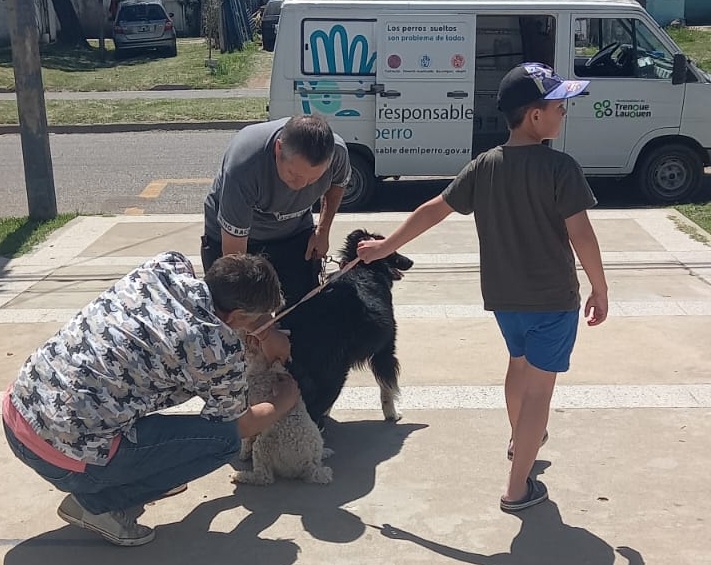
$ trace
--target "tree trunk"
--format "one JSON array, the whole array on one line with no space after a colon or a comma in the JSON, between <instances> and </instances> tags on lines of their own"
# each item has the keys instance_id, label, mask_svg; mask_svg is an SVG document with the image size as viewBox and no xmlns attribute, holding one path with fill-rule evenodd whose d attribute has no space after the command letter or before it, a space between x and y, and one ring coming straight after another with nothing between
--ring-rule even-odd
<instances>
[{"instance_id":1,"label":"tree trunk","mask_svg":"<svg viewBox=\"0 0 711 565\"><path fill-rule=\"evenodd\" d=\"M83 47L89 48L81 24L71 0L52 0L53 6L59 20L61 29L58 35L58 42L63 45Z\"/></svg>"}]
</instances>

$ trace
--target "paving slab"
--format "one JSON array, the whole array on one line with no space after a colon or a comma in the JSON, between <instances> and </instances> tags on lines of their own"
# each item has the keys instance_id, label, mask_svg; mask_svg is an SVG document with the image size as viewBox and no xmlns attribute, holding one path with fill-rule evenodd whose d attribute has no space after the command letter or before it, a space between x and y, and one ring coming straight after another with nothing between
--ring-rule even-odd
<instances>
[{"instance_id":1,"label":"paving slab","mask_svg":"<svg viewBox=\"0 0 711 565\"><path fill-rule=\"evenodd\" d=\"M483 311L479 296L477 239L471 218L453 216L403 249L418 265L395 289L399 355L402 365L402 422L396 425L382 423L372 374L354 371L337 405L325 439L337 452L331 462L337 479L328 488L283 481L267 489L229 484L230 465L191 484L186 494L148 506L144 522L158 527L156 541L142 548L124 549L109 546L91 534L65 525L54 513L62 496L12 457L0 438L0 469L6 485L2 509L11 508L0 521L0 552L6 564L124 562L220 563L241 560L278 565L296 563L449 563L565 565L702 564L711 554L708 519L711 503L703 494L709 461L708 439L711 426L711 382L708 375L708 337L711 326L711 246L691 239L677 227L685 220L671 210L595 210L590 214L601 244L610 283L611 317L600 329L581 326L570 373L560 378L550 422L551 438L536 469L550 489L552 501L516 517L502 514L497 507L507 468L504 452L508 436L502 386L506 352L491 314ZM200 214L153 217L85 217L72 221L33 253L0 265L0 391L13 379L24 359L90 299L144 259L170 248L189 254L199 271ZM338 215L332 235L332 249L356 226L390 234L407 215L397 213ZM195 412L193 401L175 411Z\"/></svg>"},{"instance_id":2,"label":"paving slab","mask_svg":"<svg viewBox=\"0 0 711 565\"><path fill-rule=\"evenodd\" d=\"M329 463L334 468L334 482L326 487L281 480L269 487L235 486L229 483L229 465L193 483L185 494L148 506L142 522L157 527L156 541L144 547L127 549L111 547L92 534L64 524L54 513L62 496L12 458L3 440L0 444L0 467L6 486L4 501L14 512L4 518L0 547L5 565L101 563L196 563L254 562L275 565L300 563L371 564L413 563L534 564L539 565L704 564L711 553L711 539L707 534L711 501L698 493L707 476L706 440L711 432L711 410L578 410L554 411L550 424L551 441L542 450L535 471L548 487L552 500L517 516L501 513L497 505L507 470L505 450L508 433L504 411L497 410L444 410L411 412L403 422L394 425L379 421L378 413L366 411L336 412L326 431L326 442L337 451Z\"/></svg>"}]
</instances>

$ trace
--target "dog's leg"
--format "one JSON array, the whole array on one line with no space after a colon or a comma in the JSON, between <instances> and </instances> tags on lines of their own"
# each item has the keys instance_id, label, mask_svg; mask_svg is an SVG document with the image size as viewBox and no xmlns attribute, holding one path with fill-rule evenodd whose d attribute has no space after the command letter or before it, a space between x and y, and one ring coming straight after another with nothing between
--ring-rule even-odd
<instances>
[{"instance_id":1,"label":"dog's leg","mask_svg":"<svg viewBox=\"0 0 711 565\"><path fill-rule=\"evenodd\" d=\"M403 415L397 410L396 401L400 393L398 384L399 368L399 363L395 355L395 343L393 340L387 347L378 352L369 360L369 364L375 376L377 382L380 388L381 405L385 419L391 421L399 421Z\"/></svg>"},{"instance_id":2,"label":"dog's leg","mask_svg":"<svg viewBox=\"0 0 711 565\"><path fill-rule=\"evenodd\" d=\"M252 455L252 448L255 440L254 436L249 438L241 439L241 447L239 455L239 459L242 461L246 461L250 459Z\"/></svg>"},{"instance_id":3,"label":"dog's leg","mask_svg":"<svg viewBox=\"0 0 711 565\"><path fill-rule=\"evenodd\" d=\"M271 467L261 450L259 440L254 442L252 453L253 467L253 471L245 471L241 470L236 472L232 477L232 482L249 484L261 486L268 485L274 483L274 475Z\"/></svg>"}]
</instances>

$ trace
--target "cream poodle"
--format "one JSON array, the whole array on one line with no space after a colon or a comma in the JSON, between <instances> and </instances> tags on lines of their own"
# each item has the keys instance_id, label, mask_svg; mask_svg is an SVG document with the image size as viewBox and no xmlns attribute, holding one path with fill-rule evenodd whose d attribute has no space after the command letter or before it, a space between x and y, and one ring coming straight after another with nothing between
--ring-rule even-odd
<instances>
[{"instance_id":1,"label":"cream poodle","mask_svg":"<svg viewBox=\"0 0 711 565\"><path fill-rule=\"evenodd\" d=\"M292 479L299 479L312 483L329 484L332 480L332 468L323 465L322 460L334 453L330 449L324 448L323 439L316 425L308 414L304 403L301 398L292 411L272 426L254 438L243 439L240 454L240 460L248 460L251 454L253 466L252 471L240 470L231 476L232 482L259 485L273 484L276 476ZM257 353L248 350L246 376L248 387L248 397L250 405L270 400L273 394L273 388L279 379L289 375L286 369L278 362L269 367L261 352Z\"/></svg>"}]
</instances>

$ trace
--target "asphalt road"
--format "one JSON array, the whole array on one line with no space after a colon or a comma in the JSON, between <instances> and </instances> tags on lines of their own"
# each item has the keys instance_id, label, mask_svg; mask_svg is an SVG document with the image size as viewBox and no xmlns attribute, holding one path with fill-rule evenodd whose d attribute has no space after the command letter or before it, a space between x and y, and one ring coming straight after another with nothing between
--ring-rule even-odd
<instances>
[{"instance_id":1,"label":"asphalt road","mask_svg":"<svg viewBox=\"0 0 711 565\"><path fill-rule=\"evenodd\" d=\"M133 213L201 213L203 200L233 132L226 131L199 131L177 132L154 131L135 133L51 135L50 140L59 212L102 213L114 214ZM27 208L22 155L19 135L2 135L0 141L0 217L27 215ZM448 181L440 179L385 181L371 205L371 211L409 211L441 190ZM592 183L602 207L637 207L646 205L633 191L616 181L598 181ZM711 177L707 176L705 189L700 199L711 201Z\"/></svg>"}]
</instances>

